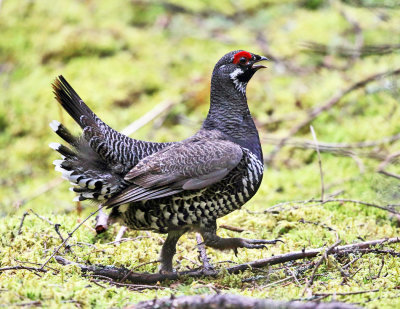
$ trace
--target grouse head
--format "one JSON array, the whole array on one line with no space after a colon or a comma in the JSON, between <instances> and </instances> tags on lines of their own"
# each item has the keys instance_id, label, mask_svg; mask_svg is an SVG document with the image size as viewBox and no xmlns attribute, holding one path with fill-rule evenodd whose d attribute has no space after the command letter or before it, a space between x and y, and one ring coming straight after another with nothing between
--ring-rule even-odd
<instances>
[{"instance_id":1,"label":"grouse head","mask_svg":"<svg viewBox=\"0 0 400 309\"><path fill-rule=\"evenodd\" d=\"M233 51L223 56L217 63L214 69L213 74L213 82L222 83L228 83L228 85L233 85L234 89L242 95L246 95L246 88L247 84L252 77L255 73L257 71L262 68L267 68L262 65L256 65L256 63L264 60L268 60L268 57L260 56L246 51L240 50L236 50L238 51Z\"/></svg>"}]
</instances>

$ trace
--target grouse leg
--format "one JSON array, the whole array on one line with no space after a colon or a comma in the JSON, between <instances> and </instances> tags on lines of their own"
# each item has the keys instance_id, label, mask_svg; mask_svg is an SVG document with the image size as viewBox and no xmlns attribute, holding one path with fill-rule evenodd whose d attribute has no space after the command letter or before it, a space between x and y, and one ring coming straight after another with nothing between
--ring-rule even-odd
<instances>
[{"instance_id":1,"label":"grouse leg","mask_svg":"<svg viewBox=\"0 0 400 309\"><path fill-rule=\"evenodd\" d=\"M162 247L160 257L160 263L159 272L162 273L169 273L173 272L173 256L175 255L176 251L176 245L179 239L186 231L184 230L173 230L168 232L168 235Z\"/></svg>"},{"instance_id":2,"label":"grouse leg","mask_svg":"<svg viewBox=\"0 0 400 309\"><path fill-rule=\"evenodd\" d=\"M282 240L276 239L272 240L256 239L234 238L223 238L219 237L216 233L216 227L211 228L203 228L199 231L203 237L205 245L213 248L221 250L225 250L232 249L236 256L238 252L237 249L240 248L259 249L266 248L266 244L275 244Z\"/></svg>"}]
</instances>

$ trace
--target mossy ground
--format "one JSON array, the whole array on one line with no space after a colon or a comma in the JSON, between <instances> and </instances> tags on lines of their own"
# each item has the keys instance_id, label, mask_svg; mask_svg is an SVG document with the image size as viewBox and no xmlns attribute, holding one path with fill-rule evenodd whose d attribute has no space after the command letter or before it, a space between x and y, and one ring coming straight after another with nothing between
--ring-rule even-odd
<instances>
[{"instance_id":1,"label":"mossy ground","mask_svg":"<svg viewBox=\"0 0 400 309\"><path fill-rule=\"evenodd\" d=\"M50 163L58 156L46 145L58 139L47 125L54 118L77 130L77 126L55 103L50 86L56 75L63 74L92 109L113 128L120 130L164 100L177 102L166 117L150 123L134 133L134 138L161 141L178 140L188 137L198 129L208 109L209 81L213 66L220 56L233 49L245 49L259 54L270 53L284 61L268 63L269 69L258 72L248 87L248 101L263 138L285 136L293 125L304 119L310 108L322 104L340 90L359 80L400 66L399 52L361 57L348 66L348 59L335 52L335 45L354 46L355 36L352 25L344 16L357 21L362 30L364 44L400 44L399 10L394 1L376 2L374 8L351 6L361 1L179 1L48 1L1 1L0 24L0 268L25 263L43 263L60 242L53 226L30 213L26 218L20 235L18 229L22 215L28 208L60 225L64 236L95 208L84 203L84 212L78 215L66 181L40 195L43 189L51 187L58 175ZM236 258L232 252L208 251L213 263L222 268L221 260L239 263L287 252L333 244L337 235L346 243L398 236L398 220L384 211L351 203L333 203L310 206L299 203L286 206L278 212L256 215L246 212L263 210L279 202L320 197L320 175L315 151L285 147L267 169L259 192L244 208L221 219L217 223L243 227L246 231L240 234L220 229L219 235L269 239L280 237L286 243L272 246L267 250L241 250ZM299 284L294 280L273 284L301 268L298 263L271 267L269 277L251 282L242 281L254 275L249 272L199 280L188 279L161 284L162 289L136 292L102 283L98 285L83 277L75 266L63 267L53 261L48 265L57 270L37 275L25 270L0 272L0 304L12 306L33 302L45 306L120 307L143 300L176 294L214 293L212 287L233 293L278 299L300 299L304 288L304 279L310 277L312 269L298 274ZM377 140L399 133L399 78L393 77L380 80L343 98L337 106L323 113L312 123L320 142L351 143L368 140ZM398 142L355 151L359 159L326 153L321 156L327 195L340 191L339 197L373 202L381 205L399 203L398 181L375 172L385 155L398 151ZM371 253L361 257L347 270L354 276L345 283L332 258L320 267L312 291L331 293L379 289L379 292L335 297L339 300L361 304L369 308L399 308L400 262L398 257ZM72 252L65 252L65 257L71 260L95 264L122 266L129 268L157 259L163 236L130 230L125 237L145 236L118 245L112 244L119 226L112 226L104 235L96 236L91 219L76 232L71 240ZM196 266L197 254L194 235L188 234L179 241L175 267L180 270ZM306 52L302 44L308 40L328 45L331 53L324 55ZM294 137L312 140L308 126ZM140 271L156 272L157 264L149 264L136 269ZM274 146L265 142L263 147L266 157ZM282 117L284 121L272 124L267 122ZM361 154L379 153L380 159ZM388 168L395 173L399 168L392 164ZM301 219L320 224L302 223ZM400 245L392 245L392 249L399 250ZM351 255L342 265L356 257Z\"/></svg>"}]
</instances>

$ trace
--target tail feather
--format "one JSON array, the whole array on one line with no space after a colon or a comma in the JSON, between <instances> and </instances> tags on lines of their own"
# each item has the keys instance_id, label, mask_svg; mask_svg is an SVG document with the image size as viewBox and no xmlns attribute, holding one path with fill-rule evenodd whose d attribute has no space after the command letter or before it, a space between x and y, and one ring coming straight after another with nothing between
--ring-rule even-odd
<instances>
[{"instance_id":1,"label":"tail feather","mask_svg":"<svg viewBox=\"0 0 400 309\"><path fill-rule=\"evenodd\" d=\"M72 134L71 133L66 127L59 122L55 120L54 120L49 124L52 130L64 140L71 145L75 146L77 144L78 138Z\"/></svg>"},{"instance_id":2,"label":"tail feather","mask_svg":"<svg viewBox=\"0 0 400 309\"><path fill-rule=\"evenodd\" d=\"M92 154L88 157L87 147L82 147L78 144L76 148L73 150L63 145L57 143L53 143L49 145L62 155L62 159L56 160L52 163L55 165L55 170L62 173L62 177L70 182L72 186L70 190L79 194L74 200L77 201L82 201L87 199L91 199L99 201L110 198L115 193L120 191L123 187L122 176L114 173L108 169L108 167Z\"/></svg>"},{"instance_id":3,"label":"tail feather","mask_svg":"<svg viewBox=\"0 0 400 309\"><path fill-rule=\"evenodd\" d=\"M128 186L128 182L124 181L124 176L140 159L169 145L169 143L154 143L134 140L112 129L97 117L83 101L61 74L53 84L54 93L58 102L80 126L83 130L83 134L79 137L75 136L63 125L57 121L51 121L50 126L54 132L62 138L71 148L58 143L52 143L48 145L62 155L62 160L54 160L55 170L62 172L62 177L70 181L72 186L70 189L79 195L73 200L79 201L90 199L97 201L108 199Z\"/></svg>"},{"instance_id":4,"label":"tail feather","mask_svg":"<svg viewBox=\"0 0 400 309\"><path fill-rule=\"evenodd\" d=\"M83 128L89 124L83 124L81 118L82 116L86 116L88 120L92 120L92 124L98 125L94 122L97 117L83 101L61 74L55 81L52 86L57 100L62 106L77 123Z\"/></svg>"},{"instance_id":5,"label":"tail feather","mask_svg":"<svg viewBox=\"0 0 400 309\"><path fill-rule=\"evenodd\" d=\"M68 158L73 159L76 157L76 153L69 148L59 143L51 143L50 142L49 147L58 152L64 157L62 158Z\"/></svg>"},{"instance_id":6,"label":"tail feather","mask_svg":"<svg viewBox=\"0 0 400 309\"><path fill-rule=\"evenodd\" d=\"M126 161L116 153L114 146L118 139L129 139L129 138L117 132L104 123L101 119L97 117L83 101L61 74L53 84L54 94L56 95L56 99L75 121L80 125L83 130L83 136L91 148L106 162L113 164L123 163L120 161ZM56 127L57 123L52 126ZM65 138L59 134L63 138Z\"/></svg>"}]
</instances>

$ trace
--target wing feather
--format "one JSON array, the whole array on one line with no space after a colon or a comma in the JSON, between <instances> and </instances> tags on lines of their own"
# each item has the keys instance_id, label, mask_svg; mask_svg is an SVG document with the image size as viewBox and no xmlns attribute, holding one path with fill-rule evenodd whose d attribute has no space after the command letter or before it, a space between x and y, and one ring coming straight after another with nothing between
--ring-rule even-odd
<instances>
[{"instance_id":1,"label":"wing feather","mask_svg":"<svg viewBox=\"0 0 400 309\"><path fill-rule=\"evenodd\" d=\"M124 178L133 184L106 202L108 206L116 206L126 203L159 198L175 194L187 190L199 190L210 186L220 181L232 171L238 164L242 158L243 152L240 146L230 141L222 139L210 139L206 138L200 139L193 137L182 142L174 144L141 160Z\"/></svg>"}]
</instances>

